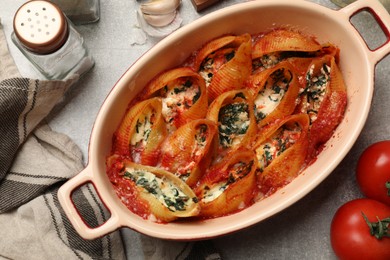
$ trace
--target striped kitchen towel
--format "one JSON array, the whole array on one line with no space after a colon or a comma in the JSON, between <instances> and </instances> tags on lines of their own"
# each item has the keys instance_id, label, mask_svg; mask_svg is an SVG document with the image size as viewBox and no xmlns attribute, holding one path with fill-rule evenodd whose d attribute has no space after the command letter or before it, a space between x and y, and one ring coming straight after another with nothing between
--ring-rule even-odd
<instances>
[{"instance_id":1,"label":"striped kitchen towel","mask_svg":"<svg viewBox=\"0 0 390 260\"><path fill-rule=\"evenodd\" d=\"M126 259L119 231L92 241L83 240L74 230L59 204L57 196L57 191L60 185L83 169L82 154L79 148L65 135L52 131L43 121L53 107L61 101L64 94L77 80L77 76L66 81L43 81L25 78L21 77L9 52L4 33L0 23L0 203L0 258L13 259ZM107 219L108 213L98 202L97 196L91 186L86 186L74 193L73 200L81 204L78 208L89 223L97 225Z\"/></svg>"},{"instance_id":2,"label":"striped kitchen towel","mask_svg":"<svg viewBox=\"0 0 390 260\"><path fill-rule=\"evenodd\" d=\"M25 78L21 77L9 52L5 37L0 22L0 259L127 259L119 230L96 240L84 240L76 232L65 215L58 201L57 192L60 185L84 168L81 151L69 137L51 130L44 120L54 106L60 102L65 93L77 80L77 76L66 81L44 81ZM209 241L185 243L181 242L164 241L140 235L145 259L221 259ZM72 198L84 219L92 226L98 226L108 218L109 214L100 201L92 186L85 185L74 192Z\"/></svg>"}]
</instances>

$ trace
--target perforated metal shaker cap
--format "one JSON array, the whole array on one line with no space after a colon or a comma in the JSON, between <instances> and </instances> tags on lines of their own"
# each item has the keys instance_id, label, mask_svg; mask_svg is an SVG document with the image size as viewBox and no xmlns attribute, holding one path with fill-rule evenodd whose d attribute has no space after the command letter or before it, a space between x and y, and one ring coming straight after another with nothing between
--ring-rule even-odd
<instances>
[{"instance_id":1,"label":"perforated metal shaker cap","mask_svg":"<svg viewBox=\"0 0 390 260\"><path fill-rule=\"evenodd\" d=\"M42 0L33 0L28 2L27 2L20 7L15 14L13 24L15 34L19 41L30 51L40 54L48 54L56 51L66 42L68 35L68 26L66 18L60 8L56 5L50 2Z\"/></svg>"}]
</instances>

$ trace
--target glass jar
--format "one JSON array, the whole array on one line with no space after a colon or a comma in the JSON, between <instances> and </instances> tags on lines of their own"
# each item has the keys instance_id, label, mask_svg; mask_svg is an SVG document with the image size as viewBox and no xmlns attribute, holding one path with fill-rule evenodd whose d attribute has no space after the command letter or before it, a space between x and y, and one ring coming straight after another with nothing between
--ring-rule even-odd
<instances>
[{"instance_id":1,"label":"glass jar","mask_svg":"<svg viewBox=\"0 0 390 260\"><path fill-rule=\"evenodd\" d=\"M33 0L26 3L19 8L15 14L13 23L14 31L11 36L13 42L30 62L42 73L45 78L50 79L62 80L77 73L80 77L94 66L94 62L85 46L83 38L77 31L58 6L48 1L42 0Z\"/></svg>"},{"instance_id":2,"label":"glass jar","mask_svg":"<svg viewBox=\"0 0 390 260\"><path fill-rule=\"evenodd\" d=\"M75 24L83 24L92 23L98 21L100 17L100 4L99 0L49 0L54 3L61 8L61 9L70 20Z\"/></svg>"}]
</instances>

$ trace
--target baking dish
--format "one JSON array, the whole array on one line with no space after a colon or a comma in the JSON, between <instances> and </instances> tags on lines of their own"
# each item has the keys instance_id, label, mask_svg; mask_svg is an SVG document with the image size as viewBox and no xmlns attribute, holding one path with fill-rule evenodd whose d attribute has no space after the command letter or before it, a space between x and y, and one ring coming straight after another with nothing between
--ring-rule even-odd
<instances>
[{"instance_id":1,"label":"baking dish","mask_svg":"<svg viewBox=\"0 0 390 260\"><path fill-rule=\"evenodd\" d=\"M381 46L374 50L370 50L360 34L350 22L351 17L357 13L367 10L374 16L381 27L387 39L389 39L390 16L378 1L360 0L340 10L332 10L314 3L303 1L275 0L263 0L246 2L225 8L205 16L183 27L161 41L147 52L125 72L115 85L103 103L95 121L89 144L89 162L85 169L66 183L59 189L58 198L65 212L79 234L86 239L93 239L109 233L121 227L127 227L147 235L159 238L177 240L197 240L210 238L230 233L253 225L283 210L307 194L326 178L341 161L352 147L364 125L370 108L374 87L374 73L375 65L390 52L390 45L388 40ZM161 71L178 66L194 51L198 49L206 42L216 37L226 34L258 33L279 27L289 27L314 36L321 43L331 42L340 48L340 66L347 86L348 104L344 118L316 161L289 184L269 197L256 203L250 207L232 215L206 220L183 221L160 224L145 220L129 211L120 201L106 175L105 160L111 149L112 136L119 124L129 103L144 86L151 79ZM86 183L92 183L111 215L109 219L99 227L91 228L83 221L71 199L71 193Z\"/></svg>"}]
</instances>

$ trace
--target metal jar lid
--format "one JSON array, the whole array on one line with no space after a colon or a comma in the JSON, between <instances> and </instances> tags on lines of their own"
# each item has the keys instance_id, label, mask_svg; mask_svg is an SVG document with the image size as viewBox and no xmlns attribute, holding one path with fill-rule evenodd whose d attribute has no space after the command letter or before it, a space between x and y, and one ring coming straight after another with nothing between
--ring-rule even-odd
<instances>
[{"instance_id":1,"label":"metal jar lid","mask_svg":"<svg viewBox=\"0 0 390 260\"><path fill-rule=\"evenodd\" d=\"M66 42L68 35L68 26L66 18L60 8L54 4L50 2L42 0L33 0L28 2L27 2L20 7L15 14L13 24L15 34L21 44L31 51L38 54L48 54L56 51Z\"/></svg>"}]
</instances>

